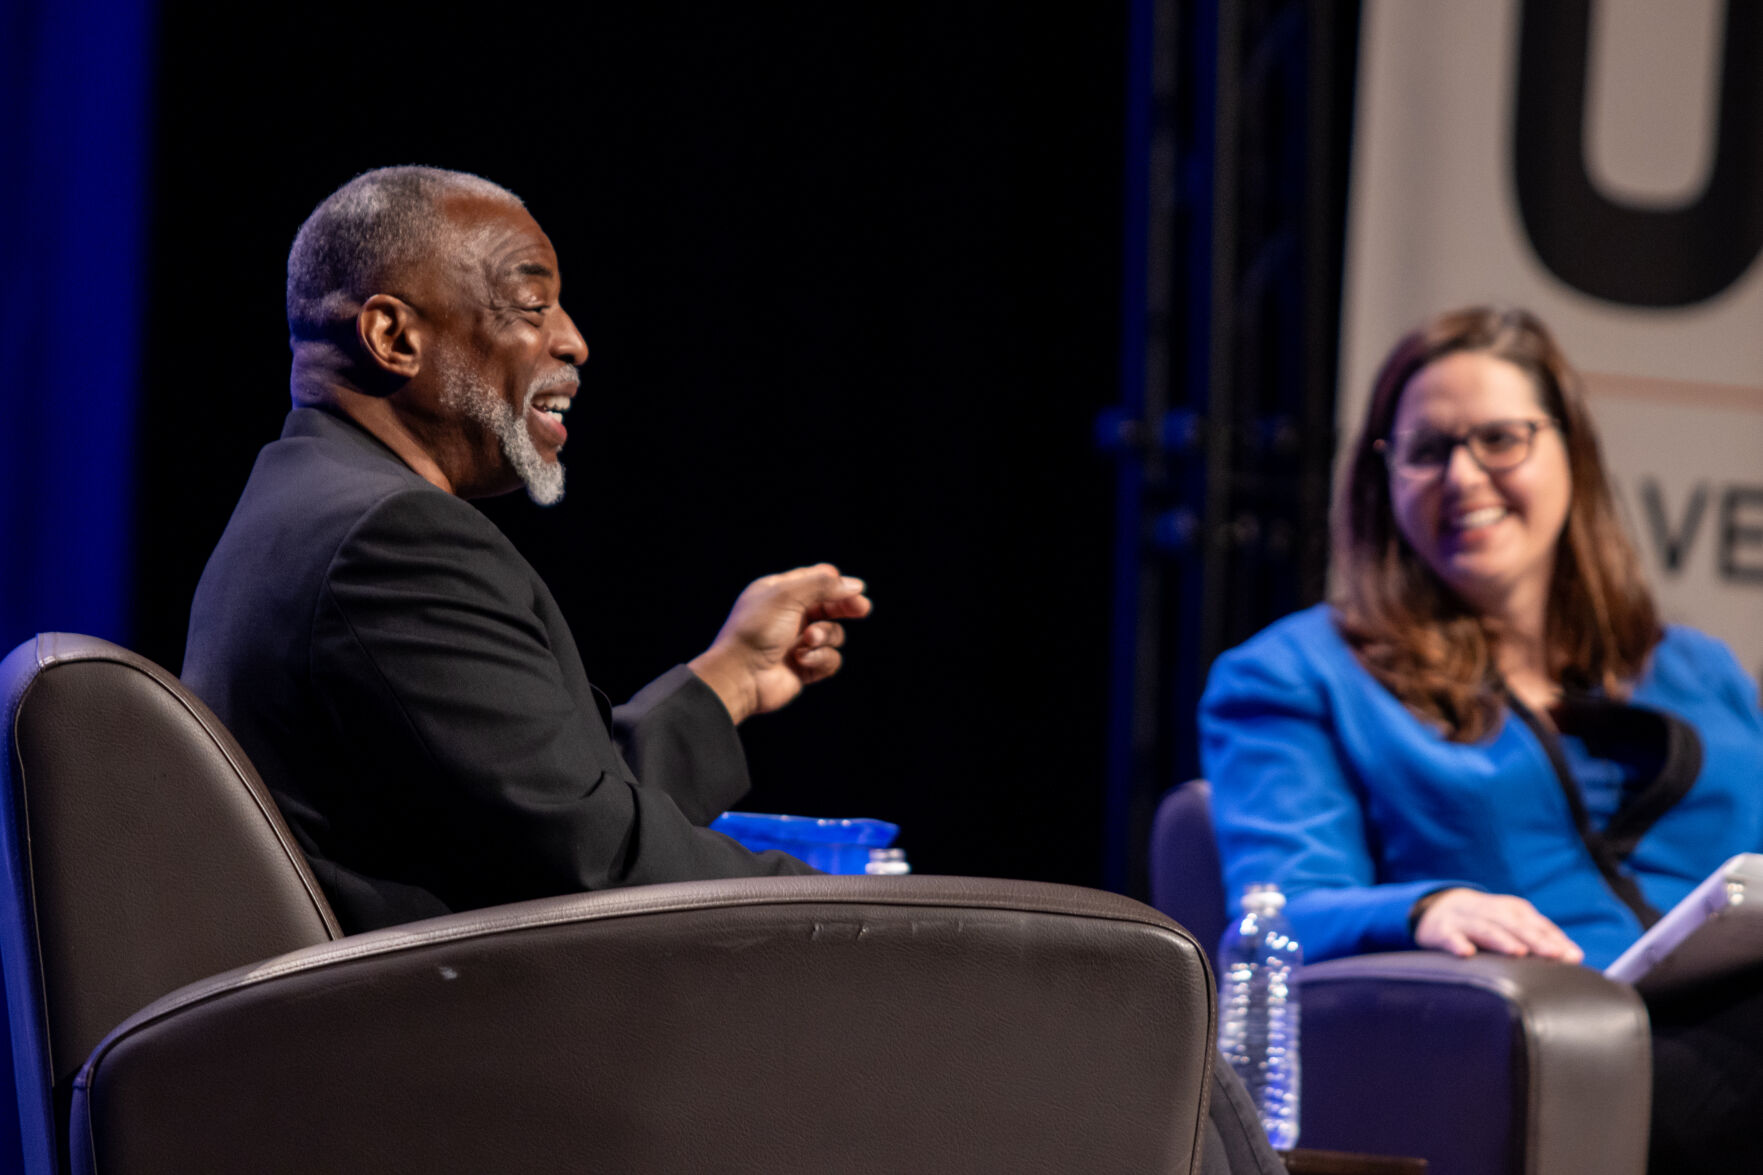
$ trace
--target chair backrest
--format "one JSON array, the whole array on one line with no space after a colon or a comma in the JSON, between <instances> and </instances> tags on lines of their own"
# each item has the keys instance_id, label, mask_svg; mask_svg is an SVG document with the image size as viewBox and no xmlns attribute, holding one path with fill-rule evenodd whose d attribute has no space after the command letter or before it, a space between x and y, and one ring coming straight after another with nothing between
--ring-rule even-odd
<instances>
[{"instance_id":1,"label":"chair backrest","mask_svg":"<svg viewBox=\"0 0 1763 1175\"><path fill-rule=\"evenodd\" d=\"M110 1030L148 1003L194 980L340 935L335 920L291 834L243 753L212 713L168 672L129 651L96 638L50 633L28 640L0 662L0 849L4 855L0 940L26 1166L31 1172L56 1170L73 1078L89 1053Z\"/></svg>"},{"instance_id":2,"label":"chair backrest","mask_svg":"<svg viewBox=\"0 0 1763 1175\"><path fill-rule=\"evenodd\" d=\"M813 876L690 882L572 895L449 915L301 950L184 988L132 1017L98 1046L77 1080L72 1136L74 1175L171 1175L227 1169L274 1175L405 1170L450 1175L487 1171L762 1171L778 1175L1011 1174L1027 1171L1185 1175L1195 1170L1215 1049L1213 980L1198 942L1156 911L1118 895L1055 885L978 878Z\"/></svg>"},{"instance_id":3,"label":"chair backrest","mask_svg":"<svg viewBox=\"0 0 1763 1175\"><path fill-rule=\"evenodd\" d=\"M1194 779L1169 791L1159 804L1154 821L1149 862L1152 905L1188 929L1215 960L1219 942L1229 922L1227 899L1210 814L1210 789L1207 780Z\"/></svg>"},{"instance_id":4,"label":"chair backrest","mask_svg":"<svg viewBox=\"0 0 1763 1175\"><path fill-rule=\"evenodd\" d=\"M217 720L168 673L112 644L45 634L0 662L5 754L0 760L0 849L4 849L4 965L28 1171L105 1172L561 1169L1000 1172L1027 1169L1188 1172L1194 1168L1213 1060L1215 998L1202 947L1156 912L1116 895L1031 883L939 878L761 878L576 895L440 918L343 940L295 842L241 751Z\"/></svg>"}]
</instances>

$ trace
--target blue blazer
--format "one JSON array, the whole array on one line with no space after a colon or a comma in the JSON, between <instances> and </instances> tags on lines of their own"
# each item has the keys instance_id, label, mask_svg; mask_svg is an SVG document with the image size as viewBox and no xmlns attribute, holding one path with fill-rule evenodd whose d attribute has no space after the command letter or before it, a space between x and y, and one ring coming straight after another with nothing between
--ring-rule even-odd
<instances>
[{"instance_id":1,"label":"blue blazer","mask_svg":"<svg viewBox=\"0 0 1763 1175\"><path fill-rule=\"evenodd\" d=\"M1640 922L1607 885L1577 832L1544 747L1525 723L1509 712L1495 733L1476 744L1452 743L1406 708L1365 670L1336 630L1332 610L1320 605L1286 618L1216 660L1199 710L1203 766L1214 787L1214 820L1230 893L1256 882L1276 882L1288 898L1287 913L1310 961L1414 945L1406 922L1414 900L1441 887L1462 886L1525 897L1584 949L1586 965L1603 968L1640 935ZM1763 725L1756 686L1723 643L1690 628L1670 627L1630 700L1677 716L1693 726L1703 743L1703 765L1689 793L1647 831L1626 864L1652 906L1667 911L1725 859L1742 851L1763 851Z\"/></svg>"}]
</instances>

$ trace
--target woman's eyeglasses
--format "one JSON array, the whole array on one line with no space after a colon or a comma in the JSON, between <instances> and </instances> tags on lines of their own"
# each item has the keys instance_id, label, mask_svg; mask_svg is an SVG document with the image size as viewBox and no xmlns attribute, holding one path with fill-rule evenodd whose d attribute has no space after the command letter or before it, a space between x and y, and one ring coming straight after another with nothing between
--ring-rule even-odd
<instances>
[{"instance_id":1,"label":"woman's eyeglasses","mask_svg":"<svg viewBox=\"0 0 1763 1175\"><path fill-rule=\"evenodd\" d=\"M1457 447L1464 446L1476 464L1490 474L1510 471L1523 463L1530 455L1538 430L1557 425L1553 419L1492 420L1455 435L1425 428L1405 430L1387 439L1374 442L1374 448L1381 453L1392 472L1405 478L1422 479L1438 476L1448 465Z\"/></svg>"}]
</instances>

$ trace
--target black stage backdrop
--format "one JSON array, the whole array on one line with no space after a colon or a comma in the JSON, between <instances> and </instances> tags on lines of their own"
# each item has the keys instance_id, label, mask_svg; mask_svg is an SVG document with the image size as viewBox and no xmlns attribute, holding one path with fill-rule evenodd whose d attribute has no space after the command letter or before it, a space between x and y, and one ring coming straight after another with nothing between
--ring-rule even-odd
<instances>
[{"instance_id":1,"label":"black stage backdrop","mask_svg":"<svg viewBox=\"0 0 1763 1175\"><path fill-rule=\"evenodd\" d=\"M281 15L167 4L160 45L135 627L142 652L178 666L190 595L259 447L277 433L286 408L285 251L305 213L340 182L373 165L420 162L480 172L519 192L559 248L566 302L593 351L570 423L568 498L549 511L516 496L483 504L555 589L597 684L619 697L709 643L738 590L756 574L823 559L868 579L877 612L852 630L845 673L744 729L757 785L748 809L894 819L918 871L1099 881L1112 470L1090 445L1094 414L1116 397L1125 5L900 5L544 5L412 10L323 2Z\"/></svg>"}]
</instances>

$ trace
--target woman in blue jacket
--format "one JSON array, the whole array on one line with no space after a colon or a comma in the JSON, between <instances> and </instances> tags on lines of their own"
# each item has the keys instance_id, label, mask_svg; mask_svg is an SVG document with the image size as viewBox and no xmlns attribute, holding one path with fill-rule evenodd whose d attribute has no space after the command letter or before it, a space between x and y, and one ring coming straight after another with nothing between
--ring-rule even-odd
<instances>
[{"instance_id":1,"label":"woman in blue jacket","mask_svg":"<svg viewBox=\"0 0 1763 1175\"><path fill-rule=\"evenodd\" d=\"M1340 599L1280 621L1215 663L1200 710L1204 767L1214 786L1215 822L1230 889L1272 880L1288 895L1287 912L1310 960L1418 945L1456 953L1533 954L1602 968L1731 854L1763 850L1763 726L1755 684L1718 640L1660 622L1620 523L1576 377L1544 325L1524 311L1473 308L1441 315L1399 341L1378 375L1362 432L1348 456L1332 550ZM1683 1105L1656 1098L1654 1171L1738 1159L1763 1097L1763 982L1745 982L1684 1025L1654 1008L1656 1087Z\"/></svg>"}]
</instances>

